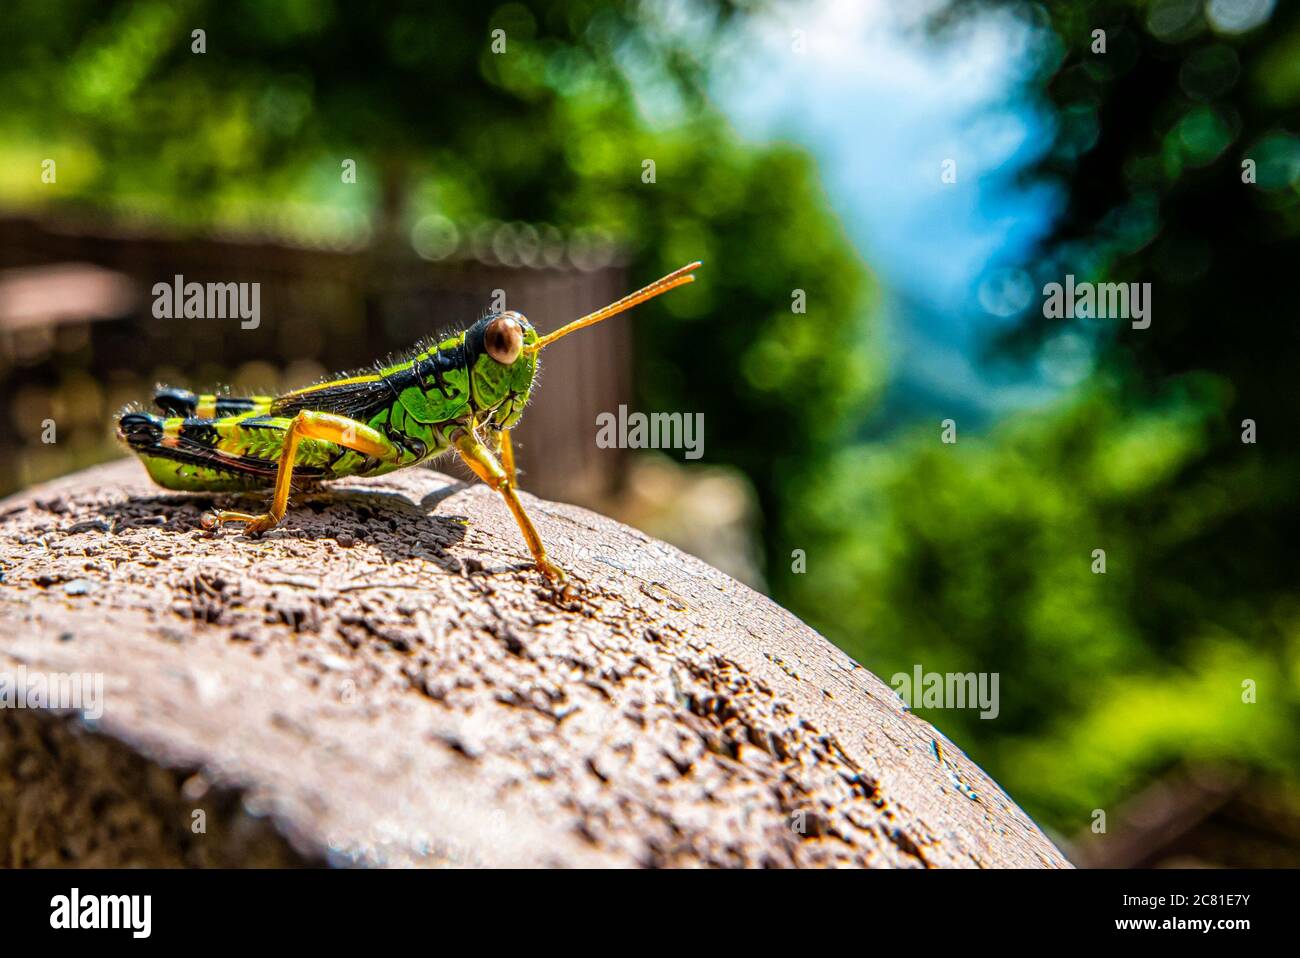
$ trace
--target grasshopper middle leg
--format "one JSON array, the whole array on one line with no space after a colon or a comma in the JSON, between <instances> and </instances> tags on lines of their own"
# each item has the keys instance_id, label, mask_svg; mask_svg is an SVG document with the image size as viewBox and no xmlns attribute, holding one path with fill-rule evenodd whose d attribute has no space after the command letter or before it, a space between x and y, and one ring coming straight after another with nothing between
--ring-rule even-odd
<instances>
[{"instance_id":1,"label":"grasshopper middle leg","mask_svg":"<svg viewBox=\"0 0 1300 958\"><path fill-rule=\"evenodd\" d=\"M303 410L293 418L284 435L271 505L268 512L259 515L232 511L216 511L205 516L203 522L205 528L215 528L230 522L244 523L244 533L257 534L275 526L285 514L292 485L292 478L299 442L304 438L323 440L386 461L394 461L401 457L401 451L379 432L369 426L335 414Z\"/></svg>"}]
</instances>

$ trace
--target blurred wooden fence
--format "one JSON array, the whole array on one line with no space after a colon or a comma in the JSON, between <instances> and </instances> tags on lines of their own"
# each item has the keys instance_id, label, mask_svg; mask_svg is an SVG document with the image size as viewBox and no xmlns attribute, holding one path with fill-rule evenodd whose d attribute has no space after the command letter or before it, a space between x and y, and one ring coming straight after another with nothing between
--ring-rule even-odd
<instances>
[{"instance_id":1,"label":"blurred wooden fence","mask_svg":"<svg viewBox=\"0 0 1300 958\"><path fill-rule=\"evenodd\" d=\"M393 242L349 252L299 248L275 242L217 238L178 238L99 225L0 218L0 477L0 493L116 455L111 426L116 410L129 401L146 402L157 380L200 390L226 383L238 390L268 391L304 385L327 373L363 367L426 336L466 326L484 313L497 289L504 291L508 308L522 310L543 332L627 293L623 268L614 265L595 269L511 267L479 258L422 261L406 243ZM624 460L618 451L595 447L595 416L630 400L631 336L627 322L612 322L591 329L546 353L540 387L516 437L525 487L548 498L592 503L617 486ZM244 330L237 319L158 319L153 316L153 285L180 275L188 282L260 282L261 326ZM52 420L57 439L49 443L48 426Z\"/></svg>"}]
</instances>

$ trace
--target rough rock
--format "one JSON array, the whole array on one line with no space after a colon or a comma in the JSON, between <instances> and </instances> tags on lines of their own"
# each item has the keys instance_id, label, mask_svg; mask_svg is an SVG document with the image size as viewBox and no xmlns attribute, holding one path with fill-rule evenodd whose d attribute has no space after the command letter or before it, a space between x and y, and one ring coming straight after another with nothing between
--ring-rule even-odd
<instances>
[{"instance_id":1,"label":"rough rock","mask_svg":"<svg viewBox=\"0 0 1300 958\"><path fill-rule=\"evenodd\" d=\"M170 494L150 485L138 463L122 461L38 487L0 503L0 676L102 675L102 715L34 708L0 708L0 865L265 865L1069 867L1064 857L992 780L877 678L784 609L694 558L590 511L524 497L552 554L577 582L572 597L557 595L529 565L512 518L491 491L422 469L297 497L286 522L261 539L204 532L198 520L214 497Z\"/></svg>"}]
</instances>

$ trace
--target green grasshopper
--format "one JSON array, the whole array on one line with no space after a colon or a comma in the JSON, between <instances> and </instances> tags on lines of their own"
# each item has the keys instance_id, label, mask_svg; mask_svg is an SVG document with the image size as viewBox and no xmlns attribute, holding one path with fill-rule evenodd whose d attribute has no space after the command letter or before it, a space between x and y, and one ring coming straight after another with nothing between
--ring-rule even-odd
<instances>
[{"instance_id":1,"label":"green grasshopper","mask_svg":"<svg viewBox=\"0 0 1300 958\"><path fill-rule=\"evenodd\" d=\"M530 398L542 349L571 333L600 322L694 279L696 261L597 311L541 337L523 314L511 310L487 315L466 330L435 343L421 344L395 365L377 364L373 372L347 375L278 396L197 395L184 389L160 388L153 400L167 418L140 411L126 411L117 422L118 436L140 457L153 480L167 489L192 491L239 492L272 488L269 511L259 514L220 510L204 514L203 527L214 531L227 523L242 523L245 534L257 535L275 526L285 516L291 490L345 477L380 475L426 461L453 449L484 482L501 494L516 520L537 567L551 582L563 582L564 574L548 557L543 543L518 497L510 430L517 425Z\"/></svg>"}]
</instances>

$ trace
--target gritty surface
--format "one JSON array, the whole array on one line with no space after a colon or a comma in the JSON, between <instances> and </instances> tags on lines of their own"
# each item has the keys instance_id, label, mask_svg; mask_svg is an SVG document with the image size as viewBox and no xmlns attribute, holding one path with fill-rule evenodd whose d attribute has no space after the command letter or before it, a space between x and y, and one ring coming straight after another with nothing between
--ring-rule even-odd
<instances>
[{"instance_id":1,"label":"gritty surface","mask_svg":"<svg viewBox=\"0 0 1300 958\"><path fill-rule=\"evenodd\" d=\"M162 767L110 737L93 733L50 713L0 709L0 867L47 867L75 865L86 867L290 867L320 864L320 854L296 849L270 819L248 814L239 789L213 787L201 773Z\"/></svg>"},{"instance_id":2,"label":"gritty surface","mask_svg":"<svg viewBox=\"0 0 1300 958\"><path fill-rule=\"evenodd\" d=\"M560 597L527 565L517 529L495 494L424 469L333 485L327 493L297 497L285 523L260 540L202 531L199 517L216 499L160 492L134 462L123 461L40 487L0 503L0 673L101 673L104 715L94 722L19 709L0 728L0 788L21 791L20 763L75 792L85 777L158 824L128 830L120 842L153 842L130 861L166 863L251 862L398 865L1069 867L1060 853L994 782L926 722L909 713L891 689L781 607L689 556L597 514L524 496L552 556L577 580L573 597ZM32 813L25 823L0 814L0 864L83 862L114 860L73 818ZM68 772L89 762L68 743L114 755L81 776ZM190 821L207 800L219 808L196 835Z\"/></svg>"}]
</instances>

